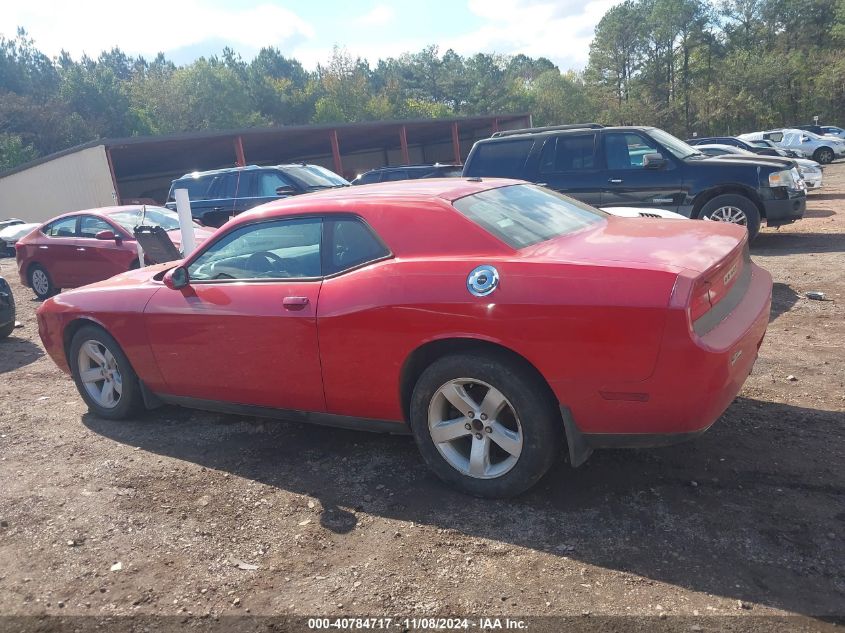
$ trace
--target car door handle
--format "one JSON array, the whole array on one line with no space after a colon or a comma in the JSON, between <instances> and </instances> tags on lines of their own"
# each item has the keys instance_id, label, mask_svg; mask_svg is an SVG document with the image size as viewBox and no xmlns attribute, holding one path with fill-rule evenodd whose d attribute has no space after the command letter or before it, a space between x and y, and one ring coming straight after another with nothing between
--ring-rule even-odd
<instances>
[{"instance_id":1,"label":"car door handle","mask_svg":"<svg viewBox=\"0 0 845 633\"><path fill-rule=\"evenodd\" d=\"M39 248L42 249L47 250L49 247L45 245L40 245Z\"/></svg>"},{"instance_id":2,"label":"car door handle","mask_svg":"<svg viewBox=\"0 0 845 633\"><path fill-rule=\"evenodd\" d=\"M77 247L76 250L79 251L83 251L83 252L87 249L83 247Z\"/></svg>"},{"instance_id":3,"label":"car door handle","mask_svg":"<svg viewBox=\"0 0 845 633\"><path fill-rule=\"evenodd\" d=\"M621 184L623 181L623 179L620 179L612 178L608 180L609 183L614 184Z\"/></svg>"},{"instance_id":4,"label":"car door handle","mask_svg":"<svg viewBox=\"0 0 845 633\"><path fill-rule=\"evenodd\" d=\"M296 296L291 296L283 298L283 305L286 309L291 310L298 310L304 308L309 302L308 297Z\"/></svg>"}]
</instances>

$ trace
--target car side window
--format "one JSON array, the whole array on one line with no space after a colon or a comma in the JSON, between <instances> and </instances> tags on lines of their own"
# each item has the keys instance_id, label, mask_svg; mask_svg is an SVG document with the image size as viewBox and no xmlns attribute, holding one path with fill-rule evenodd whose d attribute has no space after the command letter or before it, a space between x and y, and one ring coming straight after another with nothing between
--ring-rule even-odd
<instances>
[{"instance_id":1,"label":"car side window","mask_svg":"<svg viewBox=\"0 0 845 633\"><path fill-rule=\"evenodd\" d=\"M49 237L76 237L76 227L77 217L73 216L68 218L57 220L49 224L42 229L42 232Z\"/></svg>"},{"instance_id":2,"label":"car side window","mask_svg":"<svg viewBox=\"0 0 845 633\"><path fill-rule=\"evenodd\" d=\"M232 199L236 197L240 173L225 173L214 176L211 184L207 193L207 199Z\"/></svg>"},{"instance_id":3,"label":"car side window","mask_svg":"<svg viewBox=\"0 0 845 633\"><path fill-rule=\"evenodd\" d=\"M467 166L466 175L471 177L475 176L504 177L518 178L522 176L524 166L534 143L533 139L519 139L511 140L507 140L490 142L477 144L474 150L472 159Z\"/></svg>"},{"instance_id":4,"label":"car side window","mask_svg":"<svg viewBox=\"0 0 845 633\"><path fill-rule=\"evenodd\" d=\"M330 221L327 228L327 255L326 270L325 274L329 275L356 267L369 262L384 258L390 255L390 251L363 221L353 218L342 218Z\"/></svg>"},{"instance_id":5,"label":"car side window","mask_svg":"<svg viewBox=\"0 0 845 633\"><path fill-rule=\"evenodd\" d=\"M203 281L233 279L280 279L313 278L321 276L321 254L322 220L318 218L294 218L284 220L257 222L236 228L216 241L189 265L189 275L192 280Z\"/></svg>"},{"instance_id":6,"label":"car side window","mask_svg":"<svg viewBox=\"0 0 845 633\"><path fill-rule=\"evenodd\" d=\"M79 237L84 238L95 238L96 234L102 231L115 231L115 229L107 222L95 216L85 215L80 217L79 232Z\"/></svg>"},{"instance_id":7,"label":"car side window","mask_svg":"<svg viewBox=\"0 0 845 633\"><path fill-rule=\"evenodd\" d=\"M604 139L605 152L608 170L634 170L643 168L643 158L646 154L655 153L661 153L653 144L638 134L617 132L605 134Z\"/></svg>"},{"instance_id":8,"label":"car side window","mask_svg":"<svg viewBox=\"0 0 845 633\"><path fill-rule=\"evenodd\" d=\"M568 172L595 169L595 134L581 134L579 135L566 135L547 140L541 154L540 163L540 173Z\"/></svg>"},{"instance_id":9,"label":"car side window","mask_svg":"<svg viewBox=\"0 0 845 633\"><path fill-rule=\"evenodd\" d=\"M275 171L261 171L258 176L258 190L256 195L259 197L272 197L277 196L277 189L280 187L293 187L292 183L281 174Z\"/></svg>"}]
</instances>

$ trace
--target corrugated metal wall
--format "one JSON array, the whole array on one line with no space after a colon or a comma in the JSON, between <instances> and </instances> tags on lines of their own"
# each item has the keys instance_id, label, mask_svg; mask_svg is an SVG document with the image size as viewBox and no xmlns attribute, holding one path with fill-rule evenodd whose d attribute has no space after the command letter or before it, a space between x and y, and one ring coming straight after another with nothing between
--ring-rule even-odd
<instances>
[{"instance_id":1,"label":"corrugated metal wall","mask_svg":"<svg viewBox=\"0 0 845 633\"><path fill-rule=\"evenodd\" d=\"M0 179L0 218L15 217L30 222L43 221L64 212L111 205L115 204L111 175L104 146L95 146L54 159Z\"/></svg>"}]
</instances>

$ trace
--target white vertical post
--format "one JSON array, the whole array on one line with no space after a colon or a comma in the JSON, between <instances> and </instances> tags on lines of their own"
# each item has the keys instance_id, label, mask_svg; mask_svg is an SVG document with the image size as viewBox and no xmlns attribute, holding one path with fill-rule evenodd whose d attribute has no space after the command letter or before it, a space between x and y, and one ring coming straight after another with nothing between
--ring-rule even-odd
<instances>
[{"instance_id":1,"label":"white vertical post","mask_svg":"<svg viewBox=\"0 0 845 633\"><path fill-rule=\"evenodd\" d=\"M174 192L182 239L182 244L183 256L186 257L192 253L196 247L196 243L194 231L194 223L192 217L188 189L176 189Z\"/></svg>"},{"instance_id":2,"label":"white vertical post","mask_svg":"<svg viewBox=\"0 0 845 633\"><path fill-rule=\"evenodd\" d=\"M145 267L145 263L144 252L140 242L136 240L136 244L139 266L141 268Z\"/></svg>"}]
</instances>

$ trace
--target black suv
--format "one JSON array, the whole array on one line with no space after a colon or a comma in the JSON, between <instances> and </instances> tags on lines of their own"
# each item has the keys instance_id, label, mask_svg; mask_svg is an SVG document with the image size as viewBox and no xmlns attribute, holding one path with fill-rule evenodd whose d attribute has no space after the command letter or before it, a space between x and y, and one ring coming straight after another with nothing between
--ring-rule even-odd
<instances>
[{"instance_id":1,"label":"black suv","mask_svg":"<svg viewBox=\"0 0 845 633\"><path fill-rule=\"evenodd\" d=\"M499 132L475 143L464 166L463 177L508 177L535 182L595 206L655 207L680 213L689 217L734 222L747 226L751 238L756 237L763 219L771 226L791 223L803 217L806 204L806 193L799 174L781 165L764 162L711 159L665 131L651 127L606 127L592 123Z\"/></svg>"},{"instance_id":2,"label":"black suv","mask_svg":"<svg viewBox=\"0 0 845 633\"><path fill-rule=\"evenodd\" d=\"M176 209L175 189L188 189L192 215L206 226L219 227L232 216L264 203L286 197L331 188L348 186L349 182L324 167L302 163L267 167L251 166L190 173L172 182L166 207Z\"/></svg>"},{"instance_id":3,"label":"black suv","mask_svg":"<svg viewBox=\"0 0 845 633\"><path fill-rule=\"evenodd\" d=\"M412 179L451 177L460 177L462 173L462 165L435 164L433 165L408 165L392 167L383 167L374 169L361 174L351 181L352 185L370 184L374 183Z\"/></svg>"}]
</instances>

